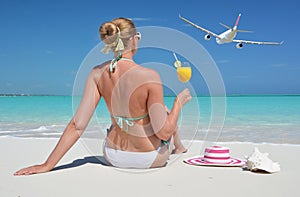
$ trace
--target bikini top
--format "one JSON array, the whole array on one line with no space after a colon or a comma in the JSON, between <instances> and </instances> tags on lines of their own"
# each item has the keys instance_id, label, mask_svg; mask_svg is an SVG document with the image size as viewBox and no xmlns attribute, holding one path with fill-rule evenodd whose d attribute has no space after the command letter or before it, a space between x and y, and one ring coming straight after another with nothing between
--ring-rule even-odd
<instances>
[{"instance_id":1,"label":"bikini top","mask_svg":"<svg viewBox=\"0 0 300 197\"><path fill-rule=\"evenodd\" d=\"M148 116L148 113L145 113L147 114L141 116L132 118L133 117L128 117L118 116L112 115L110 116L116 120L116 122L120 128L126 130L124 131L128 132L129 127L133 126L135 123L134 121L140 120ZM126 128L124 128L124 124L123 123L127 124L126 125Z\"/></svg>"},{"instance_id":2,"label":"bikini top","mask_svg":"<svg viewBox=\"0 0 300 197\"><path fill-rule=\"evenodd\" d=\"M126 125L125 131L128 132L129 127L133 126L134 125L134 121L140 120L148 116L148 113L145 113L147 114L137 117L133 118L129 117L118 116L112 115L110 116L116 120L116 122L121 129L124 129L123 123L127 124ZM131 59L126 58L122 58L122 53L119 52L117 56L111 61L109 69L110 73L113 73L117 66L117 62L120 60L124 60L132 62L135 62Z\"/></svg>"}]
</instances>

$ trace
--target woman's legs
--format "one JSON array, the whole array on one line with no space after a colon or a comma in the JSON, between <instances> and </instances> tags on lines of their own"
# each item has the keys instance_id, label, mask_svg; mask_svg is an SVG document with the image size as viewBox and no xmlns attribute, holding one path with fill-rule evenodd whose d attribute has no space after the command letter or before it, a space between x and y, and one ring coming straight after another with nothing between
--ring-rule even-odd
<instances>
[{"instance_id":1,"label":"woman's legs","mask_svg":"<svg viewBox=\"0 0 300 197\"><path fill-rule=\"evenodd\" d=\"M172 153L176 154L185 153L187 152L187 150L183 145L180 138L179 134L178 127L176 127L173 135L174 139L174 146L175 146L174 150L172 149L170 149L174 151ZM165 107L166 111L169 116L170 111L167 107L166 105Z\"/></svg>"},{"instance_id":2,"label":"woman's legs","mask_svg":"<svg viewBox=\"0 0 300 197\"><path fill-rule=\"evenodd\" d=\"M167 159L168 161L170 154L173 152L170 150L173 150L174 143L174 139L172 136L171 139L168 141L168 145L164 144L162 144L157 156L153 163L152 162L151 168L163 167L164 166L167 164Z\"/></svg>"},{"instance_id":3,"label":"woman's legs","mask_svg":"<svg viewBox=\"0 0 300 197\"><path fill-rule=\"evenodd\" d=\"M177 127L173 135L174 139L174 147L175 145L173 152L171 153L177 154L186 153L188 149L184 147L184 146L181 141L178 130L178 127Z\"/></svg>"},{"instance_id":4,"label":"woman's legs","mask_svg":"<svg viewBox=\"0 0 300 197\"><path fill-rule=\"evenodd\" d=\"M170 155L173 153L176 154L186 153L187 151L187 150L182 143L181 140L179 136L178 128L176 128L173 135L169 141L169 145L167 145L163 144L157 156L157 157L151 166L151 168L160 167L162 167L166 165Z\"/></svg>"}]
</instances>

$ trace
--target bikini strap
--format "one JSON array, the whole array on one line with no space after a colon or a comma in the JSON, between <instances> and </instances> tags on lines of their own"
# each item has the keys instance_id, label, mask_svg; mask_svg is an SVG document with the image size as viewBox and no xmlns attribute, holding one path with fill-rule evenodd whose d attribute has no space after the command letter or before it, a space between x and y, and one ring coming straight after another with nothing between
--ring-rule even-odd
<instances>
[{"instance_id":1,"label":"bikini strap","mask_svg":"<svg viewBox=\"0 0 300 197\"><path fill-rule=\"evenodd\" d=\"M166 145L169 152L171 152L170 147L170 141L161 140L160 145L161 148L163 145Z\"/></svg>"},{"instance_id":2,"label":"bikini strap","mask_svg":"<svg viewBox=\"0 0 300 197\"><path fill-rule=\"evenodd\" d=\"M117 63L122 57L122 53L123 52L119 51L117 56L113 59L112 60L110 64L109 70L111 74L112 73L113 73L117 65Z\"/></svg>"},{"instance_id":3,"label":"bikini strap","mask_svg":"<svg viewBox=\"0 0 300 197\"><path fill-rule=\"evenodd\" d=\"M130 127L134 125L134 121L143 119L144 118L148 116L148 113L145 113L147 114L137 117L133 118L127 117L117 116L111 115L111 117L115 119L118 125L122 130L123 128L123 123L124 121L127 126L125 130L127 133L129 128Z\"/></svg>"},{"instance_id":4,"label":"bikini strap","mask_svg":"<svg viewBox=\"0 0 300 197\"><path fill-rule=\"evenodd\" d=\"M120 60L125 60L129 61L134 62L132 59L124 58L122 58L122 53L123 52L119 51L117 56L113 59L112 60L110 64L109 70L111 74L112 73L113 73L117 66L117 62Z\"/></svg>"}]
</instances>

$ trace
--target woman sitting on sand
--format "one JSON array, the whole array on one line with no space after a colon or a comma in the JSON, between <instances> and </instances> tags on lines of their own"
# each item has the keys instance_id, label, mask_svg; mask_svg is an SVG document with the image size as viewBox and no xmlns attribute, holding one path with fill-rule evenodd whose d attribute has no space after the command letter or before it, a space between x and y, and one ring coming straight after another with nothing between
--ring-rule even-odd
<instances>
[{"instance_id":1,"label":"woman sitting on sand","mask_svg":"<svg viewBox=\"0 0 300 197\"><path fill-rule=\"evenodd\" d=\"M95 67L91 72L87 79L83 97L78 109L74 116L66 128L56 146L46 161L40 165L36 165L16 171L15 175L26 175L46 172L51 170L80 137L86 128L101 97L105 100L108 109L111 115L112 125L108 134L103 151L106 159L113 166L124 168L146 168L161 167L165 165L172 151L176 153L181 153L186 151L180 140L176 130L178 118L182 107L191 99L191 97L188 89L183 90L175 99L172 109L167 116L163 101L163 89L159 74L153 70L141 66L135 63L132 59L137 52L138 42L141 36L136 30L135 26L131 20L124 18L117 18L112 21L102 24L99 30L102 41L106 44L102 52L114 51L115 56L113 60ZM173 144L175 147L173 151Z\"/></svg>"}]
</instances>

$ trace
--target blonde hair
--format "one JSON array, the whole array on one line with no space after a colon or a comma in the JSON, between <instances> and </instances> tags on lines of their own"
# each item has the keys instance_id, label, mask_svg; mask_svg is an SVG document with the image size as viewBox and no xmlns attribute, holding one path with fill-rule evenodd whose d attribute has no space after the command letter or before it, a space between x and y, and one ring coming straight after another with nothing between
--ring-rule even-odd
<instances>
[{"instance_id":1,"label":"blonde hair","mask_svg":"<svg viewBox=\"0 0 300 197\"><path fill-rule=\"evenodd\" d=\"M136 29L134 23L129 19L120 17L115 19L110 22L106 22L101 25L99 29L100 37L102 41L106 44L111 44L115 42L118 38L118 32L119 34L120 39L121 38L126 48L129 38L135 35L136 33Z\"/></svg>"}]
</instances>

